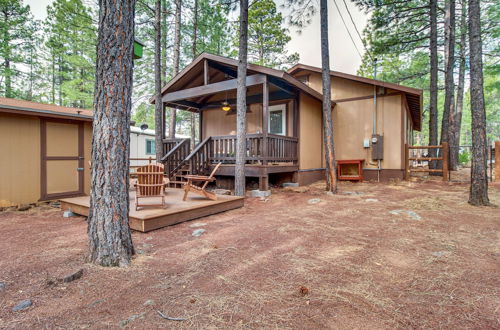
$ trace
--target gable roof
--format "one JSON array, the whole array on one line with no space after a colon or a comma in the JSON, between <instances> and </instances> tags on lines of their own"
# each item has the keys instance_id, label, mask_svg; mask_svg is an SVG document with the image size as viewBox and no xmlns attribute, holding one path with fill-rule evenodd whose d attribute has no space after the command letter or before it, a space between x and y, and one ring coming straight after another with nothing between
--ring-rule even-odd
<instances>
[{"instance_id":1,"label":"gable roof","mask_svg":"<svg viewBox=\"0 0 500 330\"><path fill-rule=\"evenodd\" d=\"M76 120L91 121L93 117L92 114L92 110L69 107L65 107L51 104L47 104L10 98L6 98L0 97L0 112L4 112L28 115L41 116L59 118L66 118Z\"/></svg>"},{"instance_id":2,"label":"gable roof","mask_svg":"<svg viewBox=\"0 0 500 330\"><path fill-rule=\"evenodd\" d=\"M416 130L420 130L422 118L421 119L423 102L422 100L423 92L422 90L397 84L354 75L331 70L330 73L331 76L350 80L391 89L405 93L406 98L414 127ZM296 64L286 72L292 75L297 74L302 71L321 73L321 68L316 67L303 64Z\"/></svg>"},{"instance_id":3,"label":"gable roof","mask_svg":"<svg viewBox=\"0 0 500 330\"><path fill-rule=\"evenodd\" d=\"M249 63L247 66L247 71L260 73L275 77L283 80L289 84L315 98L322 102L322 94L298 80L290 74L282 70L274 69L259 65ZM162 96L166 93L190 71L205 60L208 60L216 62L229 66L237 68L238 64L238 60L222 56L207 53L203 52L174 77L162 88L161 92ZM149 99L150 103L154 103L154 95Z\"/></svg>"}]
</instances>

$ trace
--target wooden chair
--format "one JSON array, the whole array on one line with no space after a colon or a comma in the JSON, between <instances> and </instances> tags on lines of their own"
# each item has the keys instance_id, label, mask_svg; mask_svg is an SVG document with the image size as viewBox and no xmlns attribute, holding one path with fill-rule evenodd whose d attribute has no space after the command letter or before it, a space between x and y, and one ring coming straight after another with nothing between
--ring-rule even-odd
<instances>
[{"instance_id":1,"label":"wooden chair","mask_svg":"<svg viewBox=\"0 0 500 330\"><path fill-rule=\"evenodd\" d=\"M165 188L168 183L168 179L164 178L164 166L161 164L149 164L136 168L137 181L134 185L136 189L136 196L135 200L136 204L136 212L140 206L165 206ZM139 200L141 198L149 198L152 197L161 197L163 203L159 204L144 204L140 205Z\"/></svg>"},{"instance_id":2,"label":"wooden chair","mask_svg":"<svg viewBox=\"0 0 500 330\"><path fill-rule=\"evenodd\" d=\"M223 163L218 163L215 167L210 176L189 175L183 176L188 180L184 185L184 192L183 201L186 201L188 193L192 192L205 197L211 200L217 200L217 195L214 193L206 190L206 186L211 182L217 180L214 178L215 174L221 165ZM194 184L194 182L198 183L203 183L202 187Z\"/></svg>"}]
</instances>

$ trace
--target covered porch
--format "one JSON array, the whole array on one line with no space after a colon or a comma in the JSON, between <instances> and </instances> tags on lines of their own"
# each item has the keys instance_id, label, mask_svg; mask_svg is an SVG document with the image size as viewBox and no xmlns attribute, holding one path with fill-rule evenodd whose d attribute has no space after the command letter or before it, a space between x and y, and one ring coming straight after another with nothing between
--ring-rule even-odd
<instances>
[{"instance_id":1,"label":"covered porch","mask_svg":"<svg viewBox=\"0 0 500 330\"><path fill-rule=\"evenodd\" d=\"M206 174L217 162L223 164L217 175L234 176L234 167L236 160L236 117L237 61L208 54L202 54L163 88L162 99L165 110L167 107L199 114L198 136L200 141L194 146L191 139L163 139L163 154L162 161L165 165L167 174L172 182L180 182L183 174ZM284 72L259 66L249 65L246 79L247 91L246 101L247 105L246 165L245 176L259 178L260 190L268 190L268 176L274 173L293 173L299 169L299 108L301 95L308 87ZM308 92L321 100L321 95L309 88ZM163 136L167 135L163 126Z\"/></svg>"}]
</instances>

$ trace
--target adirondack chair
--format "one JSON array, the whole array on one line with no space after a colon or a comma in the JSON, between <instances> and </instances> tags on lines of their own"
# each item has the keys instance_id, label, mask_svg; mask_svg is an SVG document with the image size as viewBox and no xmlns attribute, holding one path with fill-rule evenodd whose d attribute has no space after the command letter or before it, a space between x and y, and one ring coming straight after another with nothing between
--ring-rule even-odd
<instances>
[{"instance_id":1,"label":"adirondack chair","mask_svg":"<svg viewBox=\"0 0 500 330\"><path fill-rule=\"evenodd\" d=\"M165 206L165 188L168 183L168 179L164 178L164 166L161 164L149 164L136 168L137 181L134 185L136 189L136 212L139 207L146 206ZM140 198L150 198L152 197L161 197L163 203L159 204L140 204L139 201Z\"/></svg>"},{"instance_id":2,"label":"adirondack chair","mask_svg":"<svg viewBox=\"0 0 500 330\"><path fill-rule=\"evenodd\" d=\"M211 182L217 180L214 178L215 174L221 165L223 163L218 163L215 167L210 176L187 175L183 177L188 180L184 185L184 194L183 201L186 201L188 193L192 192L205 197L212 200L217 200L217 195L214 193L206 190L206 186ZM204 184L200 186L195 184L195 182L199 184L202 183Z\"/></svg>"}]
</instances>

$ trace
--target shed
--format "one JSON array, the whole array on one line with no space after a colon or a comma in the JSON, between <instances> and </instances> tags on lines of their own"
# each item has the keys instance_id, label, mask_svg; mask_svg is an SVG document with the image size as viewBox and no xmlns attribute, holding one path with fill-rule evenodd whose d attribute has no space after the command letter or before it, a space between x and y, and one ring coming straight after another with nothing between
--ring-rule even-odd
<instances>
[{"instance_id":1,"label":"shed","mask_svg":"<svg viewBox=\"0 0 500 330\"><path fill-rule=\"evenodd\" d=\"M0 207L6 207L86 194L90 193L90 171L88 162L91 158L92 130L92 111L88 110L0 97Z\"/></svg>"}]
</instances>

